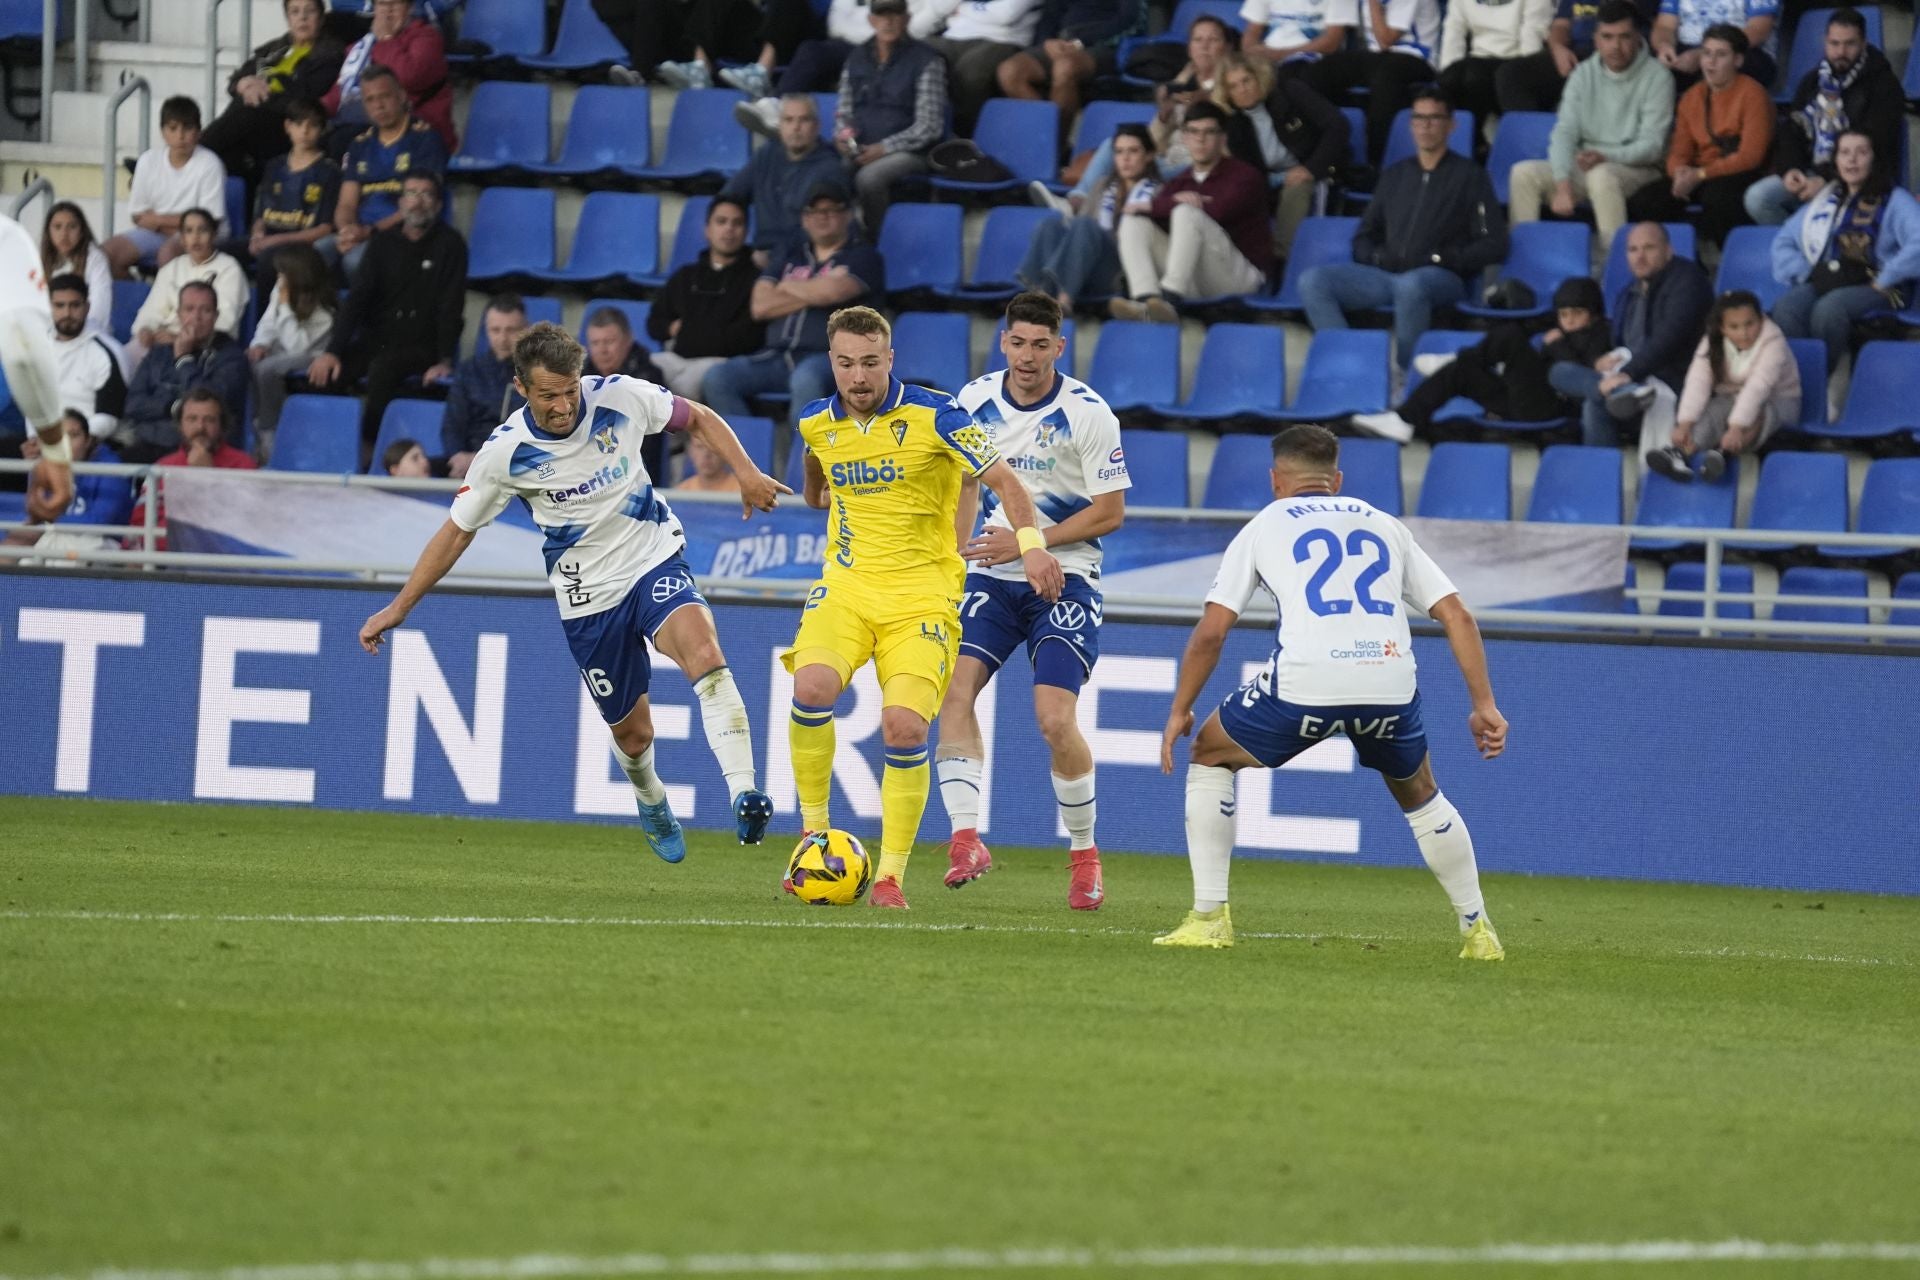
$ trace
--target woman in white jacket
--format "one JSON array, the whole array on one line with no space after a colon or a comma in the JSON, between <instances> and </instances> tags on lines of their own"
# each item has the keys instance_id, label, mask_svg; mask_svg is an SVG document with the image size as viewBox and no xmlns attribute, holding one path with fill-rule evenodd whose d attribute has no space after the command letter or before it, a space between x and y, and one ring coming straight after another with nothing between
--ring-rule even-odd
<instances>
[{"instance_id":1,"label":"woman in white jacket","mask_svg":"<svg viewBox=\"0 0 1920 1280\"><path fill-rule=\"evenodd\" d=\"M89 311L86 331L110 336L113 295L109 261L104 251L96 241L89 223L78 205L70 201L59 201L50 208L44 226L40 249L43 279L50 281L61 274L82 275L88 286Z\"/></svg>"},{"instance_id":2,"label":"woman in white jacket","mask_svg":"<svg viewBox=\"0 0 1920 1280\"><path fill-rule=\"evenodd\" d=\"M278 420L287 399L286 378L290 373L303 372L327 346L333 326L336 297L330 268L316 250L307 245L289 245L275 252L272 262L278 278L271 301L258 322L247 355L252 367L255 408L256 455L263 464L270 458Z\"/></svg>"},{"instance_id":3,"label":"woman in white jacket","mask_svg":"<svg viewBox=\"0 0 1920 1280\"><path fill-rule=\"evenodd\" d=\"M1545 46L1546 35L1556 12L1555 0L1450 0L1444 21L1438 66L1440 86L1458 110L1471 111L1481 127L1499 110L1495 82L1504 61L1537 53ZM1476 154L1483 153L1476 138Z\"/></svg>"},{"instance_id":4,"label":"woman in white jacket","mask_svg":"<svg viewBox=\"0 0 1920 1280\"><path fill-rule=\"evenodd\" d=\"M217 223L212 213L196 207L183 214L180 229L183 252L158 270L150 294L134 319L132 341L127 345L128 358L135 369L152 346L172 343L177 302L181 287L191 282L207 282L214 290L217 303L216 329L236 339L251 294L245 271L235 259L215 249Z\"/></svg>"}]
</instances>

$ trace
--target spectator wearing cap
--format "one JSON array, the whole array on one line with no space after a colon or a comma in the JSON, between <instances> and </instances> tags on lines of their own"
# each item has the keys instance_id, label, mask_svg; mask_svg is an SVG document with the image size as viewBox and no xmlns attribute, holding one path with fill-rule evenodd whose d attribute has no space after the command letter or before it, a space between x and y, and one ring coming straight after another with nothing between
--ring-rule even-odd
<instances>
[{"instance_id":1,"label":"spectator wearing cap","mask_svg":"<svg viewBox=\"0 0 1920 1280\"><path fill-rule=\"evenodd\" d=\"M885 268L879 253L854 230L848 194L838 183L821 183L809 193L803 217L804 238L792 245L783 259L770 263L755 282L750 299L750 317L767 326L766 346L749 355L734 356L708 372L704 385L706 403L726 418L751 414L750 399L759 395L788 394L791 413L835 390L828 358L827 321L833 311L852 305L881 305L885 288ZM784 462L786 432L776 442L776 472Z\"/></svg>"},{"instance_id":2,"label":"spectator wearing cap","mask_svg":"<svg viewBox=\"0 0 1920 1280\"><path fill-rule=\"evenodd\" d=\"M864 225L870 235L877 235L889 201L890 188L896 181L928 169L927 153L946 132L947 93L945 60L930 46L909 36L907 0L871 0L868 17L874 36L851 51L841 72L833 138L851 171Z\"/></svg>"},{"instance_id":3,"label":"spectator wearing cap","mask_svg":"<svg viewBox=\"0 0 1920 1280\"><path fill-rule=\"evenodd\" d=\"M821 138L818 103L811 93L799 92L768 100L777 110L771 133L757 103L736 103L734 115L757 132L762 132L776 144L756 147L747 165L729 178L720 195L752 210L756 220L753 250L757 265L764 266L771 257L784 254L790 242L799 236L802 200L817 184L841 177L842 162Z\"/></svg>"},{"instance_id":4,"label":"spectator wearing cap","mask_svg":"<svg viewBox=\"0 0 1920 1280\"><path fill-rule=\"evenodd\" d=\"M489 299L482 317L483 342L479 350L455 368L443 412L441 432L442 453L450 476L463 479L480 445L525 401L514 388L513 345L529 325L524 302L517 294L501 293Z\"/></svg>"},{"instance_id":5,"label":"spectator wearing cap","mask_svg":"<svg viewBox=\"0 0 1920 1280\"><path fill-rule=\"evenodd\" d=\"M746 250L747 212L741 203L722 194L710 204L704 230L707 246L694 261L678 269L654 298L647 318L648 333L662 348L654 359L666 386L687 400L704 401L706 375L727 359L759 350L765 338L764 324L753 315L752 299L760 271Z\"/></svg>"},{"instance_id":6,"label":"spectator wearing cap","mask_svg":"<svg viewBox=\"0 0 1920 1280\"><path fill-rule=\"evenodd\" d=\"M1391 307L1400 367L1408 367L1416 339L1429 328L1433 310L1462 301L1473 278L1507 256L1508 233L1486 170L1448 147L1455 115L1438 88L1417 91L1411 116L1415 155L1384 170L1352 241L1353 261L1316 266L1301 276L1300 291L1306 313L1315 330L1347 328L1347 311Z\"/></svg>"},{"instance_id":7,"label":"spectator wearing cap","mask_svg":"<svg viewBox=\"0 0 1920 1280\"><path fill-rule=\"evenodd\" d=\"M1630 220L1670 222L1685 220L1690 203L1702 206L1696 225L1701 236L1719 245L1730 230L1747 222L1744 200L1747 190L1760 175L1772 142L1775 112L1763 83L1741 73L1748 39L1738 27L1726 23L1708 29L1697 52L1702 79L1680 97L1666 160L1666 180L1647 184L1628 198L1627 209Z\"/></svg>"}]
</instances>

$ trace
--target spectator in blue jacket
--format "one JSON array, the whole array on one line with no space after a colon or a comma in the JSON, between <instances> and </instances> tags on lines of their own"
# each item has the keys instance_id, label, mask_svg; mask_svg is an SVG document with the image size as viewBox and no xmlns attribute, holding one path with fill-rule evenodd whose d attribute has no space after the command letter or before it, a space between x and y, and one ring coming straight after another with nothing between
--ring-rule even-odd
<instances>
[{"instance_id":1,"label":"spectator in blue jacket","mask_svg":"<svg viewBox=\"0 0 1920 1280\"><path fill-rule=\"evenodd\" d=\"M833 140L850 167L867 235L877 238L894 182L928 169L927 153L945 135L948 104L945 60L930 46L909 36L907 0L870 0L869 19L875 38L853 49L842 68Z\"/></svg>"},{"instance_id":2,"label":"spectator in blue jacket","mask_svg":"<svg viewBox=\"0 0 1920 1280\"><path fill-rule=\"evenodd\" d=\"M806 194L819 182L838 180L843 169L834 151L821 140L818 103L810 93L790 93L778 99L777 122L772 136L778 144L757 147L747 166L733 174L720 193L749 207L755 220L754 249L755 266L764 267L771 257L782 255L790 242L800 234L800 210ZM764 133L764 121L752 102L736 103L735 117Z\"/></svg>"},{"instance_id":3,"label":"spectator in blue jacket","mask_svg":"<svg viewBox=\"0 0 1920 1280\"><path fill-rule=\"evenodd\" d=\"M235 340L217 329L218 299L212 285L202 281L191 281L181 287L177 303L174 342L151 347L139 366L129 389L120 428L113 439L123 462L145 464L179 449L181 437L176 407L189 390L204 386L216 394L226 409L226 421L238 423L244 406L250 369L244 351Z\"/></svg>"},{"instance_id":4,"label":"spectator in blue jacket","mask_svg":"<svg viewBox=\"0 0 1920 1280\"><path fill-rule=\"evenodd\" d=\"M489 299L483 317L484 343L474 355L456 365L442 418L442 447L449 476L463 479L481 443L525 401L513 388L512 346L529 325L523 300L516 294L502 293Z\"/></svg>"}]
</instances>

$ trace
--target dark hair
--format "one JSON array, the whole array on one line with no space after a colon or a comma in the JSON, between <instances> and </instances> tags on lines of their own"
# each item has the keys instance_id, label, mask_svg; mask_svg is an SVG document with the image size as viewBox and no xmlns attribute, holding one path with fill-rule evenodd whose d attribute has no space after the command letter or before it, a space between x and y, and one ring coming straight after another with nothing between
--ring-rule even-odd
<instances>
[{"instance_id":1,"label":"dark hair","mask_svg":"<svg viewBox=\"0 0 1920 1280\"><path fill-rule=\"evenodd\" d=\"M1722 23L1709 26L1702 35L1702 45L1708 40L1718 40L1728 45L1736 56L1743 56L1749 51L1750 43L1744 31L1738 26L1728 23Z\"/></svg>"},{"instance_id":2,"label":"dark hair","mask_svg":"<svg viewBox=\"0 0 1920 1280\"><path fill-rule=\"evenodd\" d=\"M64 292L78 292L84 297L89 297L89 289L83 276L69 272L54 276L48 282L48 294Z\"/></svg>"},{"instance_id":3,"label":"dark hair","mask_svg":"<svg viewBox=\"0 0 1920 1280\"><path fill-rule=\"evenodd\" d=\"M1603 0L1596 13L1596 25L1610 25L1622 22L1633 22L1638 30L1641 18L1641 12L1631 0Z\"/></svg>"},{"instance_id":4,"label":"dark hair","mask_svg":"<svg viewBox=\"0 0 1920 1280\"><path fill-rule=\"evenodd\" d=\"M1116 126L1113 136L1116 141L1123 136L1140 142L1148 154L1153 156L1158 150L1148 125L1136 123L1124 123Z\"/></svg>"},{"instance_id":5,"label":"dark hair","mask_svg":"<svg viewBox=\"0 0 1920 1280\"><path fill-rule=\"evenodd\" d=\"M1220 125L1224 131L1228 118L1226 112L1214 102L1204 100L1190 105L1185 112L1184 123L1191 124L1200 120L1210 120Z\"/></svg>"},{"instance_id":6,"label":"dark hair","mask_svg":"<svg viewBox=\"0 0 1920 1280\"><path fill-rule=\"evenodd\" d=\"M360 73L359 80L364 96L364 86L370 81L382 79L392 80L402 91L403 98L406 98L404 87L401 83L398 74L389 66L376 62L368 66Z\"/></svg>"},{"instance_id":7,"label":"dark hair","mask_svg":"<svg viewBox=\"0 0 1920 1280\"><path fill-rule=\"evenodd\" d=\"M585 325L587 329L611 326L630 336L632 335L631 323L625 311L615 306L601 306L587 315Z\"/></svg>"},{"instance_id":8,"label":"dark hair","mask_svg":"<svg viewBox=\"0 0 1920 1280\"><path fill-rule=\"evenodd\" d=\"M211 403L218 407L222 434L224 436L230 428L232 415L225 401L210 386L200 385L191 388L182 395L176 405L173 416L176 424L183 422L185 410L188 405L196 403Z\"/></svg>"},{"instance_id":9,"label":"dark hair","mask_svg":"<svg viewBox=\"0 0 1920 1280\"><path fill-rule=\"evenodd\" d=\"M440 175L430 171L411 171L402 176L401 180L403 189L406 183L417 181L428 183L432 187L434 196L437 202L444 202L445 195L444 186Z\"/></svg>"},{"instance_id":10,"label":"dark hair","mask_svg":"<svg viewBox=\"0 0 1920 1280\"><path fill-rule=\"evenodd\" d=\"M193 98L181 94L168 98L163 102L160 113L160 121L162 129L171 124L179 124L197 131L202 128L202 119L200 107Z\"/></svg>"},{"instance_id":11,"label":"dark hair","mask_svg":"<svg viewBox=\"0 0 1920 1280\"><path fill-rule=\"evenodd\" d=\"M277 250L271 259L274 271L286 280L289 294L288 305L298 319L305 322L317 309L333 312L337 298L331 270L325 260L310 244L292 244Z\"/></svg>"},{"instance_id":12,"label":"dark hair","mask_svg":"<svg viewBox=\"0 0 1920 1280\"><path fill-rule=\"evenodd\" d=\"M1429 82L1415 87L1409 100L1410 107L1424 101L1440 103L1448 115L1454 114L1455 109L1453 101L1438 83Z\"/></svg>"},{"instance_id":13,"label":"dark hair","mask_svg":"<svg viewBox=\"0 0 1920 1280\"><path fill-rule=\"evenodd\" d=\"M327 11L327 4L326 0L313 0L317 7L321 15L325 15ZM290 6L293 0L282 0L283 15Z\"/></svg>"},{"instance_id":14,"label":"dark hair","mask_svg":"<svg viewBox=\"0 0 1920 1280\"><path fill-rule=\"evenodd\" d=\"M383 469L390 474L405 455L414 448L422 447L419 442L411 438L402 438L391 441L383 453L382 458Z\"/></svg>"},{"instance_id":15,"label":"dark hair","mask_svg":"<svg viewBox=\"0 0 1920 1280\"><path fill-rule=\"evenodd\" d=\"M306 122L319 124L325 126L328 118L322 105L316 100L306 97L292 97L285 102L283 114L286 120L298 123Z\"/></svg>"},{"instance_id":16,"label":"dark hair","mask_svg":"<svg viewBox=\"0 0 1920 1280\"><path fill-rule=\"evenodd\" d=\"M559 326L550 322L542 322L533 325L518 338L513 349L514 376L524 385L530 386L530 374L537 368L565 376L577 377L585 364L585 352L579 343Z\"/></svg>"},{"instance_id":17,"label":"dark hair","mask_svg":"<svg viewBox=\"0 0 1920 1280\"><path fill-rule=\"evenodd\" d=\"M91 437L91 425L87 415L83 412L74 408L66 408L60 418L63 424L68 421L76 422L81 426L84 433Z\"/></svg>"},{"instance_id":18,"label":"dark hair","mask_svg":"<svg viewBox=\"0 0 1920 1280\"><path fill-rule=\"evenodd\" d=\"M185 294L191 290L204 290L212 301L217 316L219 308L218 292L210 282L205 280L190 280L181 285L176 296L176 308L179 300L184 299Z\"/></svg>"},{"instance_id":19,"label":"dark hair","mask_svg":"<svg viewBox=\"0 0 1920 1280\"><path fill-rule=\"evenodd\" d=\"M1215 14L1203 13L1189 24L1187 37L1190 41L1194 28L1204 24L1210 24L1218 27L1223 38L1231 48L1237 46L1237 37L1227 22Z\"/></svg>"},{"instance_id":20,"label":"dark hair","mask_svg":"<svg viewBox=\"0 0 1920 1280\"><path fill-rule=\"evenodd\" d=\"M522 297L516 293L503 291L490 296L485 304L484 311L505 314L526 314L526 305Z\"/></svg>"},{"instance_id":21,"label":"dark hair","mask_svg":"<svg viewBox=\"0 0 1920 1280\"><path fill-rule=\"evenodd\" d=\"M1286 428L1272 438L1272 456L1276 465L1284 460L1332 471L1338 467L1339 443L1333 432L1322 426L1313 424L1301 424Z\"/></svg>"},{"instance_id":22,"label":"dark hair","mask_svg":"<svg viewBox=\"0 0 1920 1280\"><path fill-rule=\"evenodd\" d=\"M90 250L96 243L90 223L78 205L71 201L58 201L49 208L43 230L40 248L42 274L51 277L61 263L51 241L50 224L57 215L64 213L72 214L78 224L81 234L70 263L79 270L84 271Z\"/></svg>"},{"instance_id":23,"label":"dark hair","mask_svg":"<svg viewBox=\"0 0 1920 1280\"><path fill-rule=\"evenodd\" d=\"M1057 335L1060 330L1063 318L1060 304L1053 298L1038 291L1026 291L1016 295L1007 305L1005 312L1005 326L1010 329L1015 323L1028 323L1042 326Z\"/></svg>"},{"instance_id":24,"label":"dark hair","mask_svg":"<svg viewBox=\"0 0 1920 1280\"><path fill-rule=\"evenodd\" d=\"M209 211L200 207L194 207L182 212L180 219L180 229L184 231L187 220L197 216L203 219L207 222L210 231L217 235L219 228L219 220Z\"/></svg>"},{"instance_id":25,"label":"dark hair","mask_svg":"<svg viewBox=\"0 0 1920 1280\"><path fill-rule=\"evenodd\" d=\"M1765 311L1757 296L1751 291L1741 289L1723 293L1715 301L1706 320L1706 335L1710 365L1715 383L1721 381L1725 375L1725 340L1722 331L1722 321L1727 313L1742 309L1750 309L1765 320Z\"/></svg>"},{"instance_id":26,"label":"dark hair","mask_svg":"<svg viewBox=\"0 0 1920 1280\"><path fill-rule=\"evenodd\" d=\"M1828 17L1827 26L1829 30L1836 25L1850 27L1860 34L1863 40L1867 37L1867 24L1863 14L1857 9L1850 6L1836 9Z\"/></svg>"},{"instance_id":27,"label":"dark hair","mask_svg":"<svg viewBox=\"0 0 1920 1280\"><path fill-rule=\"evenodd\" d=\"M749 217L749 209L747 203L741 199L733 196L723 194L715 196L710 203L706 217L706 222L711 222L713 216L723 205L731 206L737 210L743 219Z\"/></svg>"},{"instance_id":28,"label":"dark hair","mask_svg":"<svg viewBox=\"0 0 1920 1280\"><path fill-rule=\"evenodd\" d=\"M1835 140L1835 157L1820 169L1823 174L1832 174L1837 180L1837 152L1839 140L1848 136L1855 136L1866 140L1873 157L1867 177L1863 180L1858 194L1862 197L1883 197L1889 194L1895 184L1891 161L1881 157L1872 136L1862 125L1850 125L1839 132Z\"/></svg>"}]
</instances>

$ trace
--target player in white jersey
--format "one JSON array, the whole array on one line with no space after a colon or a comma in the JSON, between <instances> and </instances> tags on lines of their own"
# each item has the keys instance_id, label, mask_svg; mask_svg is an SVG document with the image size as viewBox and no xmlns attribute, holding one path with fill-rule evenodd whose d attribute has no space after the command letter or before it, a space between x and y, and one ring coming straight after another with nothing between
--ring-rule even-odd
<instances>
[{"instance_id":1,"label":"player in white jersey","mask_svg":"<svg viewBox=\"0 0 1920 1280\"><path fill-rule=\"evenodd\" d=\"M1045 541L1067 577L1058 601L1047 602L1026 582L1015 535L1003 509L994 509L964 554L973 563L962 598L960 655L940 713L936 771L953 832L946 885L959 888L991 870L991 855L977 834L984 745L974 708L977 698L1014 649L1024 644L1033 669L1035 718L1051 752L1051 780L1070 845L1069 906L1094 911L1106 898L1096 842L1094 760L1077 721L1078 693L1097 659L1101 614L1099 538L1122 525L1125 491L1130 485L1116 418L1093 389L1054 368L1064 348L1060 305L1047 295L1028 291L1010 301L1000 342L1009 367L970 382L958 395L959 404L993 435L996 447L1031 495ZM968 525L977 482L961 495Z\"/></svg>"},{"instance_id":2,"label":"player in white jersey","mask_svg":"<svg viewBox=\"0 0 1920 1280\"><path fill-rule=\"evenodd\" d=\"M1174 741L1192 731L1194 703L1217 665L1227 633L1259 588L1273 596L1280 612L1278 646L1269 664L1207 719L1191 749L1186 791L1186 830L1196 896L1192 913L1155 945L1219 948L1233 945L1226 890L1234 833L1235 771L1249 767L1277 768L1318 742L1338 734L1349 738L1362 765L1380 772L1411 827L1423 855L1454 905L1465 941L1460 957L1496 961L1505 955L1485 913L1471 840L1465 822L1436 786L1429 760L1405 608L1421 609L1443 628L1472 698L1469 727L1484 759L1501 754L1509 729L1494 700L1478 626L1451 583L1399 521L1359 499L1339 497L1338 440L1322 426L1295 426L1274 437L1272 484L1277 500L1251 519L1230 544L1183 657L1174 701L1163 735L1161 767L1172 772Z\"/></svg>"},{"instance_id":3,"label":"player in white jersey","mask_svg":"<svg viewBox=\"0 0 1920 1280\"><path fill-rule=\"evenodd\" d=\"M744 513L772 510L787 488L760 472L723 418L644 379L619 376L581 378L585 351L558 326L542 322L521 335L514 347L515 389L528 401L478 449L444 527L430 540L394 602L368 619L359 633L364 648L376 654L383 638L455 564L478 532L518 497L546 535L545 558L569 645L587 688L612 733L616 757L632 783L647 842L664 861L679 862L685 855L684 839L655 766L648 695L651 672L648 641L683 668L699 697L705 734L727 780L741 843L758 845L773 811L770 799L756 786L748 715L718 643L714 623L682 554L685 534L640 461L641 443L656 432L684 430L726 459L739 480Z\"/></svg>"},{"instance_id":4,"label":"player in white jersey","mask_svg":"<svg viewBox=\"0 0 1920 1280\"><path fill-rule=\"evenodd\" d=\"M51 337L51 309L39 251L30 234L11 218L0 214L0 369L4 370L8 390L40 442L41 462L34 468L29 481L27 511L30 522L50 523L64 514L72 500L71 454L62 418L57 361Z\"/></svg>"}]
</instances>

